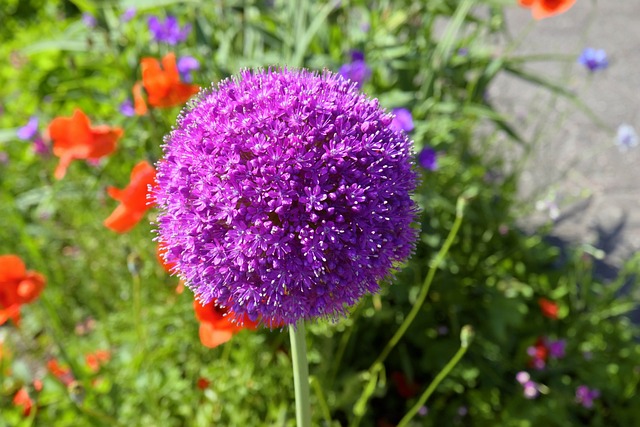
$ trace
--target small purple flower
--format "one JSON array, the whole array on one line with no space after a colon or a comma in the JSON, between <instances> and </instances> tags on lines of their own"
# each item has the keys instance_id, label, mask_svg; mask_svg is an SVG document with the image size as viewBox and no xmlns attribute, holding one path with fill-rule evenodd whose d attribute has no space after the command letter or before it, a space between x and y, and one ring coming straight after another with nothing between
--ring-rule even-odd
<instances>
[{"instance_id":1,"label":"small purple flower","mask_svg":"<svg viewBox=\"0 0 640 427\"><path fill-rule=\"evenodd\" d=\"M344 79L328 71L318 74L305 70L270 69L257 71L246 70L199 95L196 103L183 110L173 131L165 139L163 159L158 162L157 185L153 195L159 209L157 222L158 238L167 248L165 260L176 264L176 270L201 303L213 301L230 311L231 318L242 323L245 315L269 326L295 323L302 319L341 316L365 294L379 291L379 282L414 251L417 234L413 226L417 212L411 196L417 184L417 173L413 170L412 143L405 133L391 129L392 116Z\"/></svg>"},{"instance_id":2,"label":"small purple flower","mask_svg":"<svg viewBox=\"0 0 640 427\"><path fill-rule=\"evenodd\" d=\"M176 17L170 15L162 22L157 16L152 16L148 18L148 27L154 38L157 42L163 42L171 45L175 45L181 42L185 41L191 30L191 25L187 24L181 28Z\"/></svg>"},{"instance_id":3,"label":"small purple flower","mask_svg":"<svg viewBox=\"0 0 640 427\"><path fill-rule=\"evenodd\" d=\"M432 171L434 171L438 169L437 158L438 156L436 151L432 148L428 146L425 146L418 155L418 164L425 169Z\"/></svg>"},{"instance_id":4,"label":"small purple flower","mask_svg":"<svg viewBox=\"0 0 640 427\"><path fill-rule=\"evenodd\" d=\"M468 48L464 47L458 49L457 54L460 56L467 56L469 52Z\"/></svg>"},{"instance_id":5,"label":"small purple flower","mask_svg":"<svg viewBox=\"0 0 640 427\"><path fill-rule=\"evenodd\" d=\"M82 22L89 28L93 28L96 26L97 22L96 18L90 13L86 12L82 14Z\"/></svg>"},{"instance_id":6,"label":"small purple flower","mask_svg":"<svg viewBox=\"0 0 640 427\"><path fill-rule=\"evenodd\" d=\"M124 115L124 116L131 117L135 115L135 110L132 102L130 99L126 99L120 104L119 109L120 113Z\"/></svg>"},{"instance_id":7,"label":"small purple flower","mask_svg":"<svg viewBox=\"0 0 640 427\"><path fill-rule=\"evenodd\" d=\"M625 152L634 147L638 146L639 140L638 135L633 127L627 124L622 124L617 128L617 133L616 144L621 152Z\"/></svg>"},{"instance_id":8,"label":"small purple flower","mask_svg":"<svg viewBox=\"0 0 640 427\"><path fill-rule=\"evenodd\" d=\"M554 358L559 359L565 357L566 340L563 339L555 341L550 341L546 344L549 351L549 355Z\"/></svg>"},{"instance_id":9,"label":"small purple flower","mask_svg":"<svg viewBox=\"0 0 640 427\"><path fill-rule=\"evenodd\" d=\"M177 67L183 81L188 82L192 82L192 77L191 72L194 71L199 70L200 66L198 60L193 57L189 56L184 56L179 59L177 63Z\"/></svg>"},{"instance_id":10,"label":"small purple flower","mask_svg":"<svg viewBox=\"0 0 640 427\"><path fill-rule=\"evenodd\" d=\"M607 56L605 51L601 49L597 50L592 48L585 48L579 57L577 62L585 67L591 72L605 69L608 67L608 63Z\"/></svg>"},{"instance_id":11,"label":"small purple flower","mask_svg":"<svg viewBox=\"0 0 640 427\"><path fill-rule=\"evenodd\" d=\"M519 383L523 385L528 382L530 381L530 375L528 372L524 371L521 371L516 374L516 379Z\"/></svg>"},{"instance_id":12,"label":"small purple flower","mask_svg":"<svg viewBox=\"0 0 640 427\"><path fill-rule=\"evenodd\" d=\"M36 136L38 132L38 127L39 121L37 116L32 116L29 120L27 124L19 128L17 132L17 136L22 140L30 140Z\"/></svg>"},{"instance_id":13,"label":"small purple flower","mask_svg":"<svg viewBox=\"0 0 640 427\"><path fill-rule=\"evenodd\" d=\"M45 142L41 135L38 134L34 139L33 142L33 149L36 154L40 156L45 157L51 154L51 150L49 145L45 143Z\"/></svg>"},{"instance_id":14,"label":"small purple flower","mask_svg":"<svg viewBox=\"0 0 640 427\"><path fill-rule=\"evenodd\" d=\"M411 112L404 108L395 108L391 111L395 116L393 120L391 125L394 129L398 130L402 130L406 132L411 132L414 128L414 126Z\"/></svg>"},{"instance_id":15,"label":"small purple flower","mask_svg":"<svg viewBox=\"0 0 640 427\"><path fill-rule=\"evenodd\" d=\"M426 406L421 406L418 410L418 415L422 416L423 417L427 415L428 415L428 407Z\"/></svg>"},{"instance_id":16,"label":"small purple flower","mask_svg":"<svg viewBox=\"0 0 640 427\"><path fill-rule=\"evenodd\" d=\"M523 391L524 397L528 399L532 399L538 396L539 394L538 384L532 381L527 381L527 382L523 384Z\"/></svg>"},{"instance_id":17,"label":"small purple flower","mask_svg":"<svg viewBox=\"0 0 640 427\"><path fill-rule=\"evenodd\" d=\"M9 158L7 153L3 151L0 151L0 164L6 165L9 161Z\"/></svg>"},{"instance_id":18,"label":"small purple flower","mask_svg":"<svg viewBox=\"0 0 640 427\"><path fill-rule=\"evenodd\" d=\"M465 417L468 413L468 408L465 406L460 406L457 411L459 417Z\"/></svg>"},{"instance_id":19,"label":"small purple flower","mask_svg":"<svg viewBox=\"0 0 640 427\"><path fill-rule=\"evenodd\" d=\"M548 211L549 218L554 221L560 217L560 210L557 203L555 194L551 193L548 197L542 200L538 200L536 203L536 210L541 211Z\"/></svg>"},{"instance_id":20,"label":"small purple flower","mask_svg":"<svg viewBox=\"0 0 640 427\"><path fill-rule=\"evenodd\" d=\"M369 79L371 75L371 70L366 63L364 59L364 54L362 51L354 50L351 54L351 62L343 64L340 68L338 74L348 80L350 80L356 84L357 88L361 88L365 81Z\"/></svg>"},{"instance_id":21,"label":"small purple flower","mask_svg":"<svg viewBox=\"0 0 640 427\"><path fill-rule=\"evenodd\" d=\"M136 8L134 7L128 7L122 14L120 18L121 22L125 23L128 22L135 17L136 13Z\"/></svg>"},{"instance_id":22,"label":"small purple flower","mask_svg":"<svg viewBox=\"0 0 640 427\"><path fill-rule=\"evenodd\" d=\"M593 401L600 397L600 391L596 389L589 389L589 387L585 385L579 385L576 390L576 401L584 407L589 409L593 407Z\"/></svg>"}]
</instances>

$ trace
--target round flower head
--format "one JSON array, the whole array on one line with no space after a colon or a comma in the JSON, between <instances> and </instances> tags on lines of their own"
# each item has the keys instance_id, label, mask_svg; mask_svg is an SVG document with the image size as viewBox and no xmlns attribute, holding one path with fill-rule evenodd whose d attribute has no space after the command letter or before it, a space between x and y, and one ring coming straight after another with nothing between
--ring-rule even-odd
<instances>
[{"instance_id":1,"label":"round flower head","mask_svg":"<svg viewBox=\"0 0 640 427\"><path fill-rule=\"evenodd\" d=\"M403 132L391 128L392 116L358 91L355 84L327 71L320 75L304 70L242 71L238 77L203 92L182 113L173 131L165 138L164 157L159 163L154 197L160 209L158 220L158 239L166 245L165 260L175 264L175 270L204 305L213 300L241 322L244 316L271 326L296 323L297 319L340 316L366 293L378 291L378 282L388 277L394 267L411 255L418 231L411 226L417 211L410 196L416 186L411 140Z\"/></svg>"}]
</instances>

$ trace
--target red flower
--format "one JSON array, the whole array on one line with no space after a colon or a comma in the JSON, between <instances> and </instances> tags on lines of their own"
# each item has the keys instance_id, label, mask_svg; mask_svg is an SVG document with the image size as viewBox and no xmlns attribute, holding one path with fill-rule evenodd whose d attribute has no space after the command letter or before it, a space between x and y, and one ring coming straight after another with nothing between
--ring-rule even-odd
<instances>
[{"instance_id":1,"label":"red flower","mask_svg":"<svg viewBox=\"0 0 640 427\"><path fill-rule=\"evenodd\" d=\"M30 413L33 406L33 401L30 397L28 391L25 387L21 387L15 395L13 399L13 403L15 406L22 407L24 416L28 416Z\"/></svg>"},{"instance_id":2,"label":"red flower","mask_svg":"<svg viewBox=\"0 0 640 427\"><path fill-rule=\"evenodd\" d=\"M559 308L556 303L548 299L544 298L540 298L538 301L542 314L547 317L555 320L558 319L558 312Z\"/></svg>"},{"instance_id":3,"label":"red flower","mask_svg":"<svg viewBox=\"0 0 640 427\"><path fill-rule=\"evenodd\" d=\"M47 363L47 367L50 373L56 377L59 380L66 386L68 386L73 383L75 379L70 369L70 368L61 366L56 359L52 358Z\"/></svg>"},{"instance_id":4,"label":"red flower","mask_svg":"<svg viewBox=\"0 0 640 427\"><path fill-rule=\"evenodd\" d=\"M72 160L77 159L83 159L91 161L96 161L102 157L110 154L115 150L116 142L123 134L123 130L119 128L113 128L103 125L95 127L91 127L89 119L80 109L76 109L72 117L58 117L51 122L48 128L48 133L53 142L53 154L61 158L54 175L57 180L63 178Z\"/></svg>"},{"instance_id":5,"label":"red flower","mask_svg":"<svg viewBox=\"0 0 640 427\"><path fill-rule=\"evenodd\" d=\"M85 361L90 370L95 373L100 369L100 367L110 360L111 354L108 350L98 350L94 352L85 355Z\"/></svg>"},{"instance_id":6,"label":"red flower","mask_svg":"<svg viewBox=\"0 0 640 427\"><path fill-rule=\"evenodd\" d=\"M197 386L200 390L204 390L209 387L210 383L210 381L205 378L201 377L197 380Z\"/></svg>"},{"instance_id":7,"label":"red flower","mask_svg":"<svg viewBox=\"0 0 640 427\"><path fill-rule=\"evenodd\" d=\"M199 336L202 344L210 348L214 348L230 340L234 334L244 329L249 329L254 330L257 326L257 322L253 322L245 317L242 326L231 321L234 317L232 311L216 306L213 301L203 306L198 301L194 301L194 308L196 316L200 323Z\"/></svg>"},{"instance_id":8,"label":"red flower","mask_svg":"<svg viewBox=\"0 0 640 427\"><path fill-rule=\"evenodd\" d=\"M420 390L420 385L413 381L409 381L403 373L398 371L394 371L391 375L391 378L395 385L399 395L404 398L408 399L416 395Z\"/></svg>"},{"instance_id":9,"label":"red flower","mask_svg":"<svg viewBox=\"0 0 640 427\"><path fill-rule=\"evenodd\" d=\"M27 271L24 263L17 255L2 255L0 258L0 325L5 323L9 318L18 326L20 319L20 305L34 301L42 291L45 285L45 277L39 273L32 271Z\"/></svg>"},{"instance_id":10,"label":"red flower","mask_svg":"<svg viewBox=\"0 0 640 427\"><path fill-rule=\"evenodd\" d=\"M563 13L572 7L577 0L518 0L520 5L526 8L530 8L532 12L533 18L539 20Z\"/></svg>"},{"instance_id":11,"label":"red flower","mask_svg":"<svg viewBox=\"0 0 640 427\"><path fill-rule=\"evenodd\" d=\"M136 114L141 115L147 113L147 107L142 96L142 88L144 87L149 105L156 107L171 107L183 104L199 91L200 86L181 82L179 73L176 62L176 58L174 53L169 53L162 58L162 67L158 60L154 58L144 58L141 60L142 82L137 82L133 89L134 107Z\"/></svg>"},{"instance_id":12,"label":"red flower","mask_svg":"<svg viewBox=\"0 0 640 427\"><path fill-rule=\"evenodd\" d=\"M121 233L127 232L135 226L152 206L147 198L150 188L154 185L156 171L147 161L140 161L133 169L130 176L130 183L125 189L121 190L111 186L107 190L109 195L121 203L104 222L104 225L111 230Z\"/></svg>"},{"instance_id":13,"label":"red flower","mask_svg":"<svg viewBox=\"0 0 640 427\"><path fill-rule=\"evenodd\" d=\"M533 346L528 347L527 353L530 357L529 363L529 367L534 368L539 370L545 367L548 356L549 351L544 339L541 337L539 337Z\"/></svg>"}]
</instances>

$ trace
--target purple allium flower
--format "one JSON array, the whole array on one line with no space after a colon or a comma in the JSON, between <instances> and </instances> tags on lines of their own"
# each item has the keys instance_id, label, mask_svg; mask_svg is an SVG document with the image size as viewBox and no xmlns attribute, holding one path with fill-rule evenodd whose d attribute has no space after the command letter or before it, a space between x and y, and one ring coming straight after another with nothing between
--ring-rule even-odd
<instances>
[{"instance_id":1,"label":"purple allium flower","mask_svg":"<svg viewBox=\"0 0 640 427\"><path fill-rule=\"evenodd\" d=\"M181 42L185 41L191 30L191 26L188 24L181 28L176 17L172 16L167 16L165 21L161 21L155 16L148 17L148 26L154 38L158 42L164 42L171 45L175 45Z\"/></svg>"},{"instance_id":2,"label":"purple allium flower","mask_svg":"<svg viewBox=\"0 0 640 427\"><path fill-rule=\"evenodd\" d=\"M355 82L357 87L361 88L365 81L369 79L371 75L371 70L366 63L364 59L364 54L362 51L354 50L351 54L351 62L343 64L340 68L338 74L348 80Z\"/></svg>"},{"instance_id":3,"label":"purple allium flower","mask_svg":"<svg viewBox=\"0 0 640 427\"><path fill-rule=\"evenodd\" d=\"M436 151L432 148L426 145L421 151L418 156L418 164L422 167L428 170L433 171L437 170L438 166L437 161L438 156Z\"/></svg>"},{"instance_id":4,"label":"purple allium flower","mask_svg":"<svg viewBox=\"0 0 640 427\"><path fill-rule=\"evenodd\" d=\"M81 18L84 24L89 28L93 28L96 26L97 22L96 18L90 13L86 12L82 14L82 18Z\"/></svg>"},{"instance_id":5,"label":"purple allium flower","mask_svg":"<svg viewBox=\"0 0 640 427\"><path fill-rule=\"evenodd\" d=\"M128 22L135 17L136 13L136 8L134 7L129 7L124 11L120 17L121 22Z\"/></svg>"},{"instance_id":6,"label":"purple allium flower","mask_svg":"<svg viewBox=\"0 0 640 427\"><path fill-rule=\"evenodd\" d=\"M200 66L198 60L193 57L189 56L185 56L180 58L177 63L177 67L183 81L188 82L192 82L192 78L191 71L199 70Z\"/></svg>"},{"instance_id":7,"label":"purple allium flower","mask_svg":"<svg viewBox=\"0 0 640 427\"><path fill-rule=\"evenodd\" d=\"M135 115L135 111L134 106L131 100L130 99L126 99L120 104L119 109L120 113L124 115L124 116L131 117Z\"/></svg>"},{"instance_id":8,"label":"purple allium flower","mask_svg":"<svg viewBox=\"0 0 640 427\"><path fill-rule=\"evenodd\" d=\"M633 127L627 124L621 124L617 130L616 144L621 152L625 152L630 149L637 146L639 141L638 135Z\"/></svg>"},{"instance_id":9,"label":"purple allium flower","mask_svg":"<svg viewBox=\"0 0 640 427\"><path fill-rule=\"evenodd\" d=\"M412 144L406 134L391 129L392 116L358 91L355 85L327 71L319 75L305 70L271 69L267 71L241 71L240 75L200 94L198 99L183 111L174 130L165 138L164 158L158 162L156 201L159 207L158 237L166 246L165 260L176 265L177 273L204 304L213 301L232 312L239 323L244 315L270 326L292 324L303 318L341 316L365 294L378 291L380 280L388 279L396 264L410 257L418 234L412 226L417 214L411 195L417 184L417 175L413 168Z\"/></svg>"},{"instance_id":10,"label":"purple allium flower","mask_svg":"<svg viewBox=\"0 0 640 427\"><path fill-rule=\"evenodd\" d=\"M560 340L547 342L547 347L549 351L549 355L554 358L559 359L565 357L566 340L562 339Z\"/></svg>"},{"instance_id":11,"label":"purple allium flower","mask_svg":"<svg viewBox=\"0 0 640 427\"><path fill-rule=\"evenodd\" d=\"M605 51L601 49L597 50L592 48L585 48L579 57L577 62L585 67L591 72L593 72L604 69L608 68L608 63L607 56Z\"/></svg>"},{"instance_id":12,"label":"purple allium flower","mask_svg":"<svg viewBox=\"0 0 640 427\"><path fill-rule=\"evenodd\" d=\"M414 126L411 112L404 108L396 108L391 111L395 116L392 122L391 126L396 130L402 130L406 132L411 132L414 128Z\"/></svg>"},{"instance_id":13,"label":"purple allium flower","mask_svg":"<svg viewBox=\"0 0 640 427\"><path fill-rule=\"evenodd\" d=\"M32 116L29 120L27 124L19 128L17 132L17 136L22 140L30 140L36 136L38 132L38 127L39 121L37 116Z\"/></svg>"},{"instance_id":14,"label":"purple allium flower","mask_svg":"<svg viewBox=\"0 0 640 427\"><path fill-rule=\"evenodd\" d=\"M589 387L585 385L579 385L576 390L576 401L584 407L587 408L592 408L594 400L600 397L600 391L596 389L589 389Z\"/></svg>"}]
</instances>

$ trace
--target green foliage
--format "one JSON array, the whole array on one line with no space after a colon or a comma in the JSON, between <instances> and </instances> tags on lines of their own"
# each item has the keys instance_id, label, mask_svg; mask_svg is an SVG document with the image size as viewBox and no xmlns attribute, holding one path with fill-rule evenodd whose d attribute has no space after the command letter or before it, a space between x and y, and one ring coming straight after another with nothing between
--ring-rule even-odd
<instances>
[{"instance_id":1,"label":"green foliage","mask_svg":"<svg viewBox=\"0 0 640 427\"><path fill-rule=\"evenodd\" d=\"M167 277L156 259L151 224L144 220L127 234L116 234L102 224L117 204L106 195L107 186L125 187L132 167L140 160L158 161L162 139L174 122L179 109L151 110L148 116L124 117L117 110L140 77L140 58L161 56L172 50L179 56L194 55L203 65L194 80L206 87L246 67L286 66L338 70L354 49L362 50L373 74L362 88L386 108L405 107L414 113L416 151L429 146L440 152L438 171L422 171L422 183L415 197L421 208L421 235L416 254L380 292L354 307L351 317L335 324L313 323L308 327L313 414L316 425L339 426L397 423L461 346L459 332L467 324L476 331L466 354L430 397L428 416L416 416L412 425L536 426L541 425L630 426L640 419L637 390L640 380L637 326L624 316L635 308L640 258L631 259L614 282L603 284L593 278L593 259L585 249L570 249L565 253L546 243L542 235L525 235L515 227L517 176L507 172L502 149L489 150L494 139L482 136L488 125L517 144L527 144L514 127L483 98L497 74L505 71L573 98L563 87L526 71L526 62L503 53L490 42L502 34L504 1L273 1L29 1L9 1L0 12L3 57L11 60L0 68L0 97L4 114L0 115L0 148L9 158L0 168L0 254L15 253L48 278L47 287L37 302L23 307L21 327L1 326L0 389L0 425L283 426L294 425L293 394L288 339L284 331L243 331L222 347L207 349L200 342L190 293L175 294L176 279ZM52 178L58 158L37 156L28 142L19 142L14 133L32 115L39 116L42 130L52 118L69 115L79 107L96 123L123 127L125 134L115 153L94 166L75 160L63 181ZM174 15L194 28L186 42L173 47L153 41L145 21L149 14ZM378 372L370 367L413 307L430 268L437 268L426 304ZM540 337L567 340L566 358L550 359L543 371L530 370L527 349ZM459 197L466 199L463 222L442 264L434 266L434 258L452 229ZM528 369L542 392L536 399L526 400L514 375ZM590 410L575 401L575 388L583 383L603 393ZM11 401L22 385L27 387L35 406L28 417ZM47 371L46 363L52 358L71 370L74 381L68 385ZM108 350L112 357L96 372L89 369L84 356L100 349ZM560 304L558 320L543 317L537 301L544 297ZM135 19L122 23L120 14L132 4L139 8ZM93 12L98 26L90 29L79 20L83 12ZM43 380L42 391L34 390L33 380ZM201 378L210 382L203 390L197 386Z\"/></svg>"}]
</instances>

